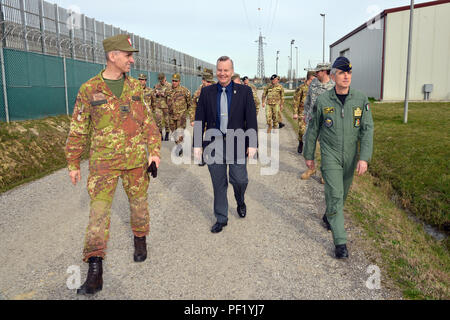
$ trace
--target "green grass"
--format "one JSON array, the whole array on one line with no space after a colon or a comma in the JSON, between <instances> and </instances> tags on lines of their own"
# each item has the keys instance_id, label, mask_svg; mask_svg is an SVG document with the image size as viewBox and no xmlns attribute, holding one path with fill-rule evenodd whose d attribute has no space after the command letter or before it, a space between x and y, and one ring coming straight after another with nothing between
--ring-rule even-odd
<instances>
[{"instance_id":1,"label":"green grass","mask_svg":"<svg viewBox=\"0 0 450 320\"><path fill-rule=\"evenodd\" d=\"M4 192L24 183L35 180L66 166L66 162L64 150L70 123L70 118L66 116L58 116L43 119L23 121L17 121L9 123L0 123L0 193ZM86 157L87 153L83 156Z\"/></svg>"},{"instance_id":2,"label":"green grass","mask_svg":"<svg viewBox=\"0 0 450 320\"><path fill-rule=\"evenodd\" d=\"M375 124L374 147L373 159L370 165L370 173L381 180L389 182L395 192L390 196L396 196L399 203L427 223L437 226L443 230L450 228L450 160L450 141L449 137L450 119L450 103L409 103L408 125L403 123L403 103L398 103L372 104L372 110Z\"/></svg>"}]
</instances>

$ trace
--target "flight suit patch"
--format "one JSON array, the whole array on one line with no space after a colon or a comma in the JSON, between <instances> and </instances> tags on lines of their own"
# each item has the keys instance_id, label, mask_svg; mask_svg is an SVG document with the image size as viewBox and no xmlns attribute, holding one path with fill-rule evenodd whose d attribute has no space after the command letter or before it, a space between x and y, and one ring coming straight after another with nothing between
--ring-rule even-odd
<instances>
[{"instance_id":1,"label":"flight suit patch","mask_svg":"<svg viewBox=\"0 0 450 320\"><path fill-rule=\"evenodd\" d=\"M324 126L328 128L331 128L333 125L333 120L330 118L326 118L324 122Z\"/></svg>"},{"instance_id":2,"label":"flight suit patch","mask_svg":"<svg viewBox=\"0 0 450 320\"><path fill-rule=\"evenodd\" d=\"M334 107L326 107L328 108L324 108L324 113L326 114L330 114L334 113L335 109Z\"/></svg>"},{"instance_id":3,"label":"flight suit patch","mask_svg":"<svg viewBox=\"0 0 450 320\"><path fill-rule=\"evenodd\" d=\"M361 117L362 115L362 109L358 107L354 110L354 117Z\"/></svg>"},{"instance_id":4,"label":"flight suit patch","mask_svg":"<svg viewBox=\"0 0 450 320\"><path fill-rule=\"evenodd\" d=\"M354 121L354 127L358 128L359 126L360 128L361 122L361 118L355 118Z\"/></svg>"}]
</instances>

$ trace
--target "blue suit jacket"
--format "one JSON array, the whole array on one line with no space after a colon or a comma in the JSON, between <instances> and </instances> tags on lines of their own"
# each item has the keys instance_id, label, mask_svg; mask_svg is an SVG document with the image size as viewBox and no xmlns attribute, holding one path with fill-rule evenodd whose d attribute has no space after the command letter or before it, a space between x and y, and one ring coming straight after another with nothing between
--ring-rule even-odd
<instances>
[{"instance_id":1,"label":"blue suit jacket","mask_svg":"<svg viewBox=\"0 0 450 320\"><path fill-rule=\"evenodd\" d=\"M256 134L256 139L245 138L245 151L249 146L256 148L258 144L257 139L257 124L256 109L252 91L250 87L238 84L234 84L234 89L233 89L227 128L235 130L241 129L245 132L249 130L253 129ZM218 84L214 84L203 88L198 101L195 117L194 136L194 147L201 147L206 148L212 141L204 141L203 130L216 129L217 109L217 88ZM236 139L235 140L234 146L235 150L234 156L235 160L238 154L237 150Z\"/></svg>"}]
</instances>

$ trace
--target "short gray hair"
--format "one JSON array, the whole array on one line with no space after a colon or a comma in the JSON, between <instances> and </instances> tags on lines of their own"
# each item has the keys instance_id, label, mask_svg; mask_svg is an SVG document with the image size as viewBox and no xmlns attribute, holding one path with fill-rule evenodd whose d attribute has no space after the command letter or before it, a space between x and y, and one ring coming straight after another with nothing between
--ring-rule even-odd
<instances>
[{"instance_id":1,"label":"short gray hair","mask_svg":"<svg viewBox=\"0 0 450 320\"><path fill-rule=\"evenodd\" d=\"M234 69L234 65L233 61L230 57L226 56L222 56L220 57L219 57L216 64L216 69L217 67L219 62L230 61L231 61L233 71Z\"/></svg>"},{"instance_id":2,"label":"short gray hair","mask_svg":"<svg viewBox=\"0 0 450 320\"><path fill-rule=\"evenodd\" d=\"M105 57L106 61L109 61L110 60L109 55L111 53L117 54L116 53L121 51L115 50L113 51L105 52Z\"/></svg>"},{"instance_id":3,"label":"short gray hair","mask_svg":"<svg viewBox=\"0 0 450 320\"><path fill-rule=\"evenodd\" d=\"M332 68L330 72L330 74L335 76L337 72L337 68Z\"/></svg>"}]
</instances>

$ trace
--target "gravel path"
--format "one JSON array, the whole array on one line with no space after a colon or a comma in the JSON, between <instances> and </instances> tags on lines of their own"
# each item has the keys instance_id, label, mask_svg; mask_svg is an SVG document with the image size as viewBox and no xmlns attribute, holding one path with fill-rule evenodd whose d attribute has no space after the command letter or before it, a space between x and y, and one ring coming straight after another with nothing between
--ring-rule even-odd
<instances>
[{"instance_id":1,"label":"gravel path","mask_svg":"<svg viewBox=\"0 0 450 320\"><path fill-rule=\"evenodd\" d=\"M69 290L66 284L68 267L73 265L81 267L81 283L85 280L87 266L81 259L85 229L88 223L89 199L86 189L87 163L82 166L82 181L75 187L71 185L66 169L0 195L0 275L0 299L389 299L394 296L387 289L369 290L365 284L370 275L365 272L370 263L356 246L359 231L348 225L350 260L340 261L335 259L331 233L327 233L320 221L324 210L323 186L318 183L318 178L307 181L300 180L300 175L305 169L303 158L296 153L297 142L295 132L288 125L280 131L280 162L278 175L266 176L260 175L261 165L249 165L249 184L246 197L248 215L244 220L238 217L231 185L228 194L230 206L228 226L220 234L211 234L210 229L214 223L212 187L207 167L192 165L175 165L169 160L173 142L163 142L162 162L157 179L152 180L149 189L151 229L148 239L148 260L139 264L133 262L133 240L129 222L129 211L127 199L120 182L113 201L110 238L104 268L104 286L102 291L93 297L76 296L75 290ZM261 132L265 132L265 119L261 111L258 119Z\"/></svg>"}]
</instances>

